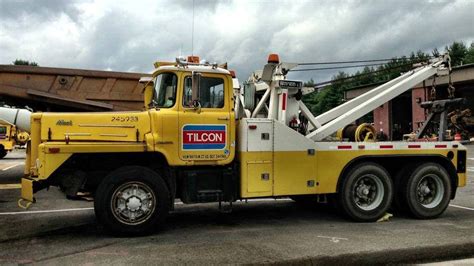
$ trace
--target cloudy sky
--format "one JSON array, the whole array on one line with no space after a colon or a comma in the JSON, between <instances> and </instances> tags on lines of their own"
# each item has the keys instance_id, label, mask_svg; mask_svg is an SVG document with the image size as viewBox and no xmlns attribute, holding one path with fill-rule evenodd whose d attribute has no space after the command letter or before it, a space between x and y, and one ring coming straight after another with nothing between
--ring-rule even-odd
<instances>
[{"instance_id":1,"label":"cloudy sky","mask_svg":"<svg viewBox=\"0 0 474 266\"><path fill-rule=\"evenodd\" d=\"M281 61L294 62L311 62L383 58L406 55L415 50L430 51L436 47L442 50L445 45L457 40L470 44L474 39L474 0L434 0L428 1L418 0L304 1L230 1L194 0L195 17L194 54L213 62L228 62L242 80L247 78L251 71L262 68L269 53L279 53ZM142 72L149 72L153 69L152 63L157 60L172 60L179 55L190 55L192 48L192 22L193 0L136 0L132 1L102 0L0 0L0 64L9 64L17 58L35 61L44 66ZM332 72L295 73L289 78L308 79L312 77L317 81L324 81Z\"/></svg>"}]
</instances>

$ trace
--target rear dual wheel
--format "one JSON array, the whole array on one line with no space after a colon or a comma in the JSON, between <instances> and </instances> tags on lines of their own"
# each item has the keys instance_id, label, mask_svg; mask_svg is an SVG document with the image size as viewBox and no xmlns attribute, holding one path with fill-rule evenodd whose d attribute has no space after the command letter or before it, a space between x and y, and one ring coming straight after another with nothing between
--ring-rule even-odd
<instances>
[{"instance_id":1,"label":"rear dual wheel","mask_svg":"<svg viewBox=\"0 0 474 266\"><path fill-rule=\"evenodd\" d=\"M375 163L363 163L354 166L345 177L341 186L338 196L341 207L345 214L356 221L365 222L371 222L380 219L387 211L391 204L393 196L393 184L387 171L382 166Z\"/></svg>"},{"instance_id":2,"label":"rear dual wheel","mask_svg":"<svg viewBox=\"0 0 474 266\"><path fill-rule=\"evenodd\" d=\"M400 189L397 196L397 200L400 209L408 211L413 216L420 219L430 219L438 217L445 211L449 204L451 192L451 185L448 173L444 167L436 163L425 163L413 168L410 174L404 177L400 176L401 180Z\"/></svg>"}]
</instances>

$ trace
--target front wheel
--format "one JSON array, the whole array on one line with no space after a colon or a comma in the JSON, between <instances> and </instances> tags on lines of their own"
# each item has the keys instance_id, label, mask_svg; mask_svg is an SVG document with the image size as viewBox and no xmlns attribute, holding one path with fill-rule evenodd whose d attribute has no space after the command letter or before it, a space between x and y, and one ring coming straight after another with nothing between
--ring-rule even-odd
<instances>
[{"instance_id":1,"label":"front wheel","mask_svg":"<svg viewBox=\"0 0 474 266\"><path fill-rule=\"evenodd\" d=\"M384 215L390 206L393 198L393 185L388 173L382 166L374 163L363 163L352 167L344 179L338 195L340 205L345 214L346 214L355 221L366 222L376 221Z\"/></svg>"},{"instance_id":2,"label":"front wheel","mask_svg":"<svg viewBox=\"0 0 474 266\"><path fill-rule=\"evenodd\" d=\"M412 173L403 185L401 192L403 193L403 199L410 213L415 217L421 219L430 219L435 218L442 214L449 205L451 189L451 185L448 173L441 165L434 163L426 163L417 167Z\"/></svg>"},{"instance_id":3,"label":"front wheel","mask_svg":"<svg viewBox=\"0 0 474 266\"><path fill-rule=\"evenodd\" d=\"M169 211L170 201L170 196L165 183L161 177L155 172L147 168L138 166L128 166L117 169L106 176L97 189L95 197L94 207L96 216L99 222L104 225L105 229L115 234L134 235L146 234L152 232L159 224L163 222Z\"/></svg>"}]
</instances>

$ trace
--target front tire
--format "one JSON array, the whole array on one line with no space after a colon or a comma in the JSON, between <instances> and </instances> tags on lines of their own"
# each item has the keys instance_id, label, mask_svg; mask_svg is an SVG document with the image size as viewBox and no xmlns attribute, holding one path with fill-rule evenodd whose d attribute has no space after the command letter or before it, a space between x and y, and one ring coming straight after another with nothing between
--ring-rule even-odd
<instances>
[{"instance_id":1,"label":"front tire","mask_svg":"<svg viewBox=\"0 0 474 266\"><path fill-rule=\"evenodd\" d=\"M445 211L448 206L450 201L451 185L448 173L447 172L444 167L436 163L424 163L416 168L404 184L402 189L403 197L403 201L411 215L420 219L430 219L438 217Z\"/></svg>"},{"instance_id":2,"label":"front tire","mask_svg":"<svg viewBox=\"0 0 474 266\"><path fill-rule=\"evenodd\" d=\"M118 169L108 174L98 187L96 191L94 206L96 216L99 222L103 225L105 229L111 233L121 235L139 235L151 233L155 229L164 221L169 211L170 201L170 196L166 185L162 178L155 172L147 168L139 166L127 166Z\"/></svg>"},{"instance_id":3,"label":"front tire","mask_svg":"<svg viewBox=\"0 0 474 266\"><path fill-rule=\"evenodd\" d=\"M393 185L388 173L382 166L374 163L363 163L355 166L349 171L345 178L339 191L338 197L340 205L345 214L356 221L363 222L372 222L381 218L386 212L390 206L393 198Z\"/></svg>"}]
</instances>

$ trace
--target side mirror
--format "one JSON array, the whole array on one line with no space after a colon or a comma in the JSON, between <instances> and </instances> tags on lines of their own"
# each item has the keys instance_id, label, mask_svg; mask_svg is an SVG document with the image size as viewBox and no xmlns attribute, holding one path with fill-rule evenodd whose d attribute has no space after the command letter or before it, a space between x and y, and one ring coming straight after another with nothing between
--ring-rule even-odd
<instances>
[{"instance_id":1,"label":"side mirror","mask_svg":"<svg viewBox=\"0 0 474 266\"><path fill-rule=\"evenodd\" d=\"M193 71L192 74L192 99L193 107L196 109L200 106L199 101L200 89L201 73Z\"/></svg>"},{"instance_id":2,"label":"side mirror","mask_svg":"<svg viewBox=\"0 0 474 266\"><path fill-rule=\"evenodd\" d=\"M145 110L149 108L153 97L154 91L154 80L150 77L142 77L139 82L144 85L143 91L144 95L144 104Z\"/></svg>"}]
</instances>

